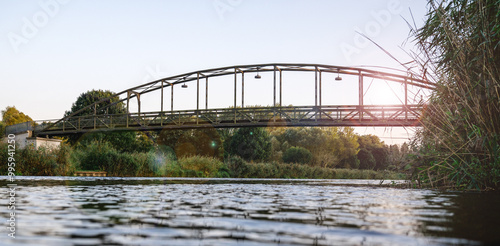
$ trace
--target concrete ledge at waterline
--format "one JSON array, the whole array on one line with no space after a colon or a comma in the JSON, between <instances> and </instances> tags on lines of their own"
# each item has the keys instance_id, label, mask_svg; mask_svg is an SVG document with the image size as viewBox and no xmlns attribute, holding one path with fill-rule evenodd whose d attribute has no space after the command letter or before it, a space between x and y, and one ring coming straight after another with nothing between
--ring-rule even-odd
<instances>
[{"instance_id":1,"label":"concrete ledge at waterline","mask_svg":"<svg viewBox=\"0 0 500 246\"><path fill-rule=\"evenodd\" d=\"M105 177L107 176L107 172L101 171L77 171L76 173L75 171L75 176L84 176L101 177Z\"/></svg>"}]
</instances>

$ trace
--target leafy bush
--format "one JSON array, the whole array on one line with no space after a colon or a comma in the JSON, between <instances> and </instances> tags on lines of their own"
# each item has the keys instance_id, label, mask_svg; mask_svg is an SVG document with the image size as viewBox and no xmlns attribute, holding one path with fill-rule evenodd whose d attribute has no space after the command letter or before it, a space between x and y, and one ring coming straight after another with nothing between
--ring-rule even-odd
<instances>
[{"instance_id":1,"label":"leafy bush","mask_svg":"<svg viewBox=\"0 0 500 246\"><path fill-rule=\"evenodd\" d=\"M375 159L370 151L364 148L363 148L358 152L357 157L359 160L359 169L372 169L375 167L376 163Z\"/></svg>"},{"instance_id":2,"label":"leafy bush","mask_svg":"<svg viewBox=\"0 0 500 246\"><path fill-rule=\"evenodd\" d=\"M217 159L211 157L195 156L191 157L186 157L179 159L179 163L181 168L190 172L190 173L196 172L196 177L215 177L220 169L225 165Z\"/></svg>"},{"instance_id":3,"label":"leafy bush","mask_svg":"<svg viewBox=\"0 0 500 246\"><path fill-rule=\"evenodd\" d=\"M382 170L387 168L388 166L388 152L387 148L381 147L377 147L379 148L375 148L371 149L371 153L373 157L375 160L375 165L374 169L377 170Z\"/></svg>"},{"instance_id":4,"label":"leafy bush","mask_svg":"<svg viewBox=\"0 0 500 246\"><path fill-rule=\"evenodd\" d=\"M73 174L75 168L69 157L71 150L69 146L63 144L58 149L52 150L43 148L35 149L30 148L20 149L16 149L14 158L16 163L15 167L17 175L38 176L69 175ZM7 174L8 162L8 145L4 143L0 143L0 170L3 176Z\"/></svg>"},{"instance_id":5,"label":"leafy bush","mask_svg":"<svg viewBox=\"0 0 500 246\"><path fill-rule=\"evenodd\" d=\"M84 147L80 146L74 151L74 155L71 157L78 163L78 167L80 170L95 171L106 171L109 176L135 176L139 166L140 155L137 154L121 153L112 147L108 142L93 141Z\"/></svg>"},{"instance_id":6,"label":"leafy bush","mask_svg":"<svg viewBox=\"0 0 500 246\"><path fill-rule=\"evenodd\" d=\"M72 150L70 146L68 144L62 143L56 151L55 154L56 160L56 164L55 169L54 171L55 175L66 176L72 176L76 170L76 168L74 164L71 160L71 156Z\"/></svg>"},{"instance_id":7,"label":"leafy bush","mask_svg":"<svg viewBox=\"0 0 500 246\"><path fill-rule=\"evenodd\" d=\"M269 133L265 129L256 127L258 128L240 128L231 138L229 146L226 143L226 147L228 147L227 153L230 155L237 155L248 161L265 161L270 157L271 153L271 143Z\"/></svg>"},{"instance_id":8,"label":"leafy bush","mask_svg":"<svg viewBox=\"0 0 500 246\"><path fill-rule=\"evenodd\" d=\"M310 151L304 148L300 147L291 147L285 151L282 158L285 163L294 163L309 164L312 159L312 155Z\"/></svg>"},{"instance_id":9,"label":"leafy bush","mask_svg":"<svg viewBox=\"0 0 500 246\"><path fill-rule=\"evenodd\" d=\"M111 165L113 159L116 159L118 152L107 142L93 141L86 145L78 145L75 151L73 156L74 160L78 163L78 169L88 171L104 171L108 165Z\"/></svg>"}]
</instances>

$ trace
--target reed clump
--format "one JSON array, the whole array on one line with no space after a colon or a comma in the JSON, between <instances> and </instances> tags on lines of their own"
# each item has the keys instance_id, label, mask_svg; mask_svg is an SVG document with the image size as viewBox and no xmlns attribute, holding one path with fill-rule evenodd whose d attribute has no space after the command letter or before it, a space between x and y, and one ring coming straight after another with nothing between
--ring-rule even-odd
<instances>
[{"instance_id":1,"label":"reed clump","mask_svg":"<svg viewBox=\"0 0 500 246\"><path fill-rule=\"evenodd\" d=\"M415 53L415 59L421 66L425 78L436 83L437 87L430 100L422 121L423 128L418 134L414 144L419 149L414 159L414 167L413 178L418 179L424 185L434 187L445 187L457 189L498 189L500 184L500 76L500 5L497 0L458 0L444 1L429 0L429 9L428 18L423 27L413 32L421 52Z\"/></svg>"}]
</instances>

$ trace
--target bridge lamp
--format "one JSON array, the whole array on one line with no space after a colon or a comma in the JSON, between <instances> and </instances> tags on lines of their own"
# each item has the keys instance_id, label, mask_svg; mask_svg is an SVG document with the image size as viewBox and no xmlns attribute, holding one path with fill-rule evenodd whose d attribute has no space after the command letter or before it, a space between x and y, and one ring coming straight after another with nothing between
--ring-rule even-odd
<instances>
[{"instance_id":1,"label":"bridge lamp","mask_svg":"<svg viewBox=\"0 0 500 246\"><path fill-rule=\"evenodd\" d=\"M184 88L188 88L188 84L187 86L185 83L180 87Z\"/></svg>"},{"instance_id":2,"label":"bridge lamp","mask_svg":"<svg viewBox=\"0 0 500 246\"><path fill-rule=\"evenodd\" d=\"M338 76L334 79L337 81L342 81L342 77L340 77L339 70L338 71Z\"/></svg>"},{"instance_id":3,"label":"bridge lamp","mask_svg":"<svg viewBox=\"0 0 500 246\"><path fill-rule=\"evenodd\" d=\"M259 74L259 69L257 66L257 76L256 74L255 79L261 79L261 76Z\"/></svg>"}]
</instances>

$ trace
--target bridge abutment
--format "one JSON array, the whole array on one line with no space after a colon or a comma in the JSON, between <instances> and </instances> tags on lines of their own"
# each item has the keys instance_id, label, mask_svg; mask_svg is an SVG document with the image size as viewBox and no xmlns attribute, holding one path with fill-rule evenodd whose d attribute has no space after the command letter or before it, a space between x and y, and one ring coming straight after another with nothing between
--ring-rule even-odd
<instances>
[{"instance_id":1,"label":"bridge abutment","mask_svg":"<svg viewBox=\"0 0 500 246\"><path fill-rule=\"evenodd\" d=\"M34 136L33 132L34 126L34 122L25 122L23 123L17 124L6 127L6 137L2 138L2 142L7 142L7 136L12 135L16 136L14 138L17 148L24 149L27 147L37 149L41 147L45 148L49 150L54 150L58 148L63 140L58 139L38 137Z\"/></svg>"}]
</instances>

